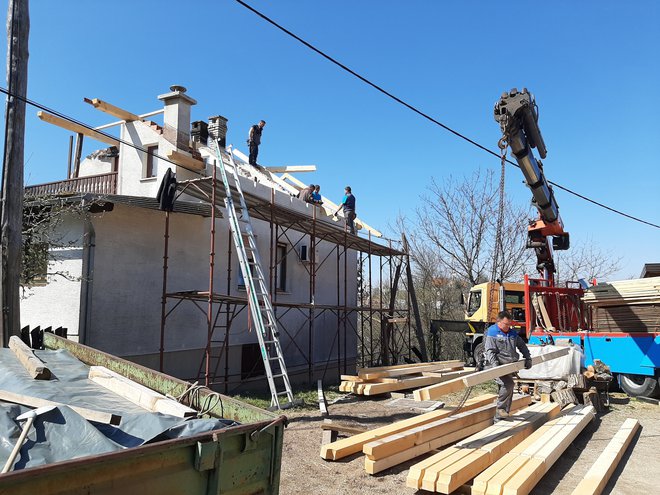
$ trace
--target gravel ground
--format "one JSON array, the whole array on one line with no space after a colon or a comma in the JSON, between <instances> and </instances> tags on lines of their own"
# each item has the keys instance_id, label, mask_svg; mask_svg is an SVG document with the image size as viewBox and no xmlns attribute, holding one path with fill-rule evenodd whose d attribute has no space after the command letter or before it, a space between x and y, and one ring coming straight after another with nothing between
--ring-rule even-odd
<instances>
[{"instance_id":1,"label":"gravel ground","mask_svg":"<svg viewBox=\"0 0 660 495\"><path fill-rule=\"evenodd\" d=\"M612 406L588 426L569 447L533 491L534 495L556 494L569 495L626 418L637 418L642 426L603 493L630 495L658 493L657 476L660 471L660 456L656 442L660 441L660 406L629 399L623 394L612 394ZM290 423L285 433L280 491L281 495L370 494L389 495L426 494L426 491L416 491L405 486L405 481L409 467L424 457L405 463L373 476L364 472L364 458L360 453L333 463L319 458L322 432L320 428L323 418L318 411L294 411L287 414ZM349 397L346 401L329 406L330 418L334 420L373 428L418 414L409 408L388 407L389 399L370 399ZM456 395L444 398L447 404L455 403L458 399ZM484 391L472 393L473 398Z\"/></svg>"}]
</instances>

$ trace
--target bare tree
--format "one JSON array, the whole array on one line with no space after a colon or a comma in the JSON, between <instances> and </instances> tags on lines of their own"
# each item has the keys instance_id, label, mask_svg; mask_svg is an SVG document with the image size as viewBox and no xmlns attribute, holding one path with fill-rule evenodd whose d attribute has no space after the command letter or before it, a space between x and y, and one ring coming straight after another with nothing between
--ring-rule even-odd
<instances>
[{"instance_id":1,"label":"bare tree","mask_svg":"<svg viewBox=\"0 0 660 495\"><path fill-rule=\"evenodd\" d=\"M477 170L472 176L457 180L451 177L441 185L434 180L429 188L429 195L423 197L423 204L416 210L416 224L413 228L418 249L435 251L437 262L444 268L448 275L473 285L486 281L493 269L496 226L497 189L493 185L493 172ZM505 198L505 215L502 240L503 256L495 271L501 280L520 278L531 257L531 253L525 249L527 220L531 217L529 210L510 203Z\"/></svg>"},{"instance_id":2,"label":"bare tree","mask_svg":"<svg viewBox=\"0 0 660 495\"><path fill-rule=\"evenodd\" d=\"M576 281L581 278L588 280L596 279L599 280L605 279L620 270L622 258L614 255L610 252L603 251L589 238L585 242L572 245L570 249L566 251L555 252L555 262L557 270L557 280L562 282L569 281Z\"/></svg>"}]
</instances>

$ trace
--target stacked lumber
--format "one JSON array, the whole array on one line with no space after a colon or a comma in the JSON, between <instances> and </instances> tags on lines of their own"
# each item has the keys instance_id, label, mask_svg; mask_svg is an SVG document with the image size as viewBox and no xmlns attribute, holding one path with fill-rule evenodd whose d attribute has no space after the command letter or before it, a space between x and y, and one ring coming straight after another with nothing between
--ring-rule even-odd
<instances>
[{"instance_id":1,"label":"stacked lumber","mask_svg":"<svg viewBox=\"0 0 660 495\"><path fill-rule=\"evenodd\" d=\"M601 332L660 332L660 277L612 282L591 287L583 296L583 301L592 308L592 316L594 329Z\"/></svg>"},{"instance_id":2,"label":"stacked lumber","mask_svg":"<svg viewBox=\"0 0 660 495\"><path fill-rule=\"evenodd\" d=\"M375 474L391 467L455 442L485 429L493 424L496 406L494 403L467 411L462 411L447 417L365 444L362 451L365 455L365 471L369 474ZM510 410L515 411L531 404L531 396L515 396Z\"/></svg>"},{"instance_id":3,"label":"stacked lumber","mask_svg":"<svg viewBox=\"0 0 660 495\"><path fill-rule=\"evenodd\" d=\"M524 368L524 360L498 366L482 371L473 373L466 377L462 378L458 378L425 387L414 391L414 398L419 401L428 400L436 400L443 395L459 391L465 388L483 383L504 375L514 373ZM566 347L561 349L532 357L532 364L534 365L564 356L569 353L570 348Z\"/></svg>"},{"instance_id":4,"label":"stacked lumber","mask_svg":"<svg viewBox=\"0 0 660 495\"><path fill-rule=\"evenodd\" d=\"M590 469L574 490L572 495L599 495L604 489L607 483L640 426L638 420L629 418L626 420Z\"/></svg>"},{"instance_id":5,"label":"stacked lumber","mask_svg":"<svg viewBox=\"0 0 660 495\"><path fill-rule=\"evenodd\" d=\"M472 494L476 495L495 494L528 494L547 472L570 444L594 417L594 412L592 406L575 406L557 418L548 422L512 449L474 479L472 490Z\"/></svg>"},{"instance_id":6,"label":"stacked lumber","mask_svg":"<svg viewBox=\"0 0 660 495\"><path fill-rule=\"evenodd\" d=\"M539 426L558 415L560 410L558 405L550 403L540 403L524 409L506 421L501 421L434 455L414 465L410 469L406 482L408 487L448 494L460 487L503 456L531 434Z\"/></svg>"},{"instance_id":7,"label":"stacked lumber","mask_svg":"<svg viewBox=\"0 0 660 495\"><path fill-rule=\"evenodd\" d=\"M338 460L348 456L362 451L365 444L403 431L408 429L417 427L452 415L454 411L449 409L438 411L434 411L419 415L384 426L380 427L360 433L348 438L338 440L328 444L322 445L320 454L323 459L328 460ZM461 407L461 411L469 411L495 402L496 394L485 394L469 400Z\"/></svg>"},{"instance_id":8,"label":"stacked lumber","mask_svg":"<svg viewBox=\"0 0 660 495\"><path fill-rule=\"evenodd\" d=\"M392 366L365 368L358 370L358 375L341 375L342 381L339 388L340 392L349 392L354 394L371 396L391 392L417 388L439 383L468 375L474 372L474 368L464 368L464 362L457 360L426 363L421 363Z\"/></svg>"}]
</instances>

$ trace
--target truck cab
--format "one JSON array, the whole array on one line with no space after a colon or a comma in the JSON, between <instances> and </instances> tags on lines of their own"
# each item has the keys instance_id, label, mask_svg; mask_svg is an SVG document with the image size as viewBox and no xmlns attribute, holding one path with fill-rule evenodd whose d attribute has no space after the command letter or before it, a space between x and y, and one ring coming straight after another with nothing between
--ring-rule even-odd
<instances>
[{"instance_id":1,"label":"truck cab","mask_svg":"<svg viewBox=\"0 0 660 495\"><path fill-rule=\"evenodd\" d=\"M464 350L470 359L477 363L483 353L483 339L485 330L496 321L497 313L504 310L508 311L513 315L514 325L521 335L525 335L525 311L524 284L505 282L501 284L494 282L487 282L471 287L466 303L465 319L468 325L469 330L466 334Z\"/></svg>"}]
</instances>

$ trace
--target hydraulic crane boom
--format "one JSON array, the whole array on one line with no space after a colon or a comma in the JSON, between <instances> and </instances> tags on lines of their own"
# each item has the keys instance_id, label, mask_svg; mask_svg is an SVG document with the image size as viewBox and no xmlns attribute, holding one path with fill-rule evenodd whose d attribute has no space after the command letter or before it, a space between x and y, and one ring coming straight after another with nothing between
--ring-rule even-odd
<instances>
[{"instance_id":1,"label":"hydraulic crane boom","mask_svg":"<svg viewBox=\"0 0 660 495\"><path fill-rule=\"evenodd\" d=\"M503 94L495 106L494 113L495 119L500 125L503 135L525 178L526 183L532 193L532 203L538 209L539 219L529 222L527 248L534 248L537 258L537 269L543 278L549 281L549 285L554 285L555 267L553 257L553 250L565 250L569 248L569 234L564 231L563 224L559 215L559 209L551 187L545 177L541 160L535 157L532 149L536 148L541 159L545 159L547 152L538 124L538 111L534 97L526 88L521 91L515 89Z\"/></svg>"}]
</instances>

